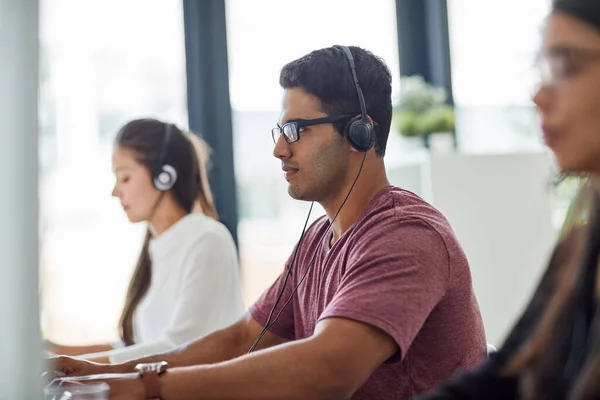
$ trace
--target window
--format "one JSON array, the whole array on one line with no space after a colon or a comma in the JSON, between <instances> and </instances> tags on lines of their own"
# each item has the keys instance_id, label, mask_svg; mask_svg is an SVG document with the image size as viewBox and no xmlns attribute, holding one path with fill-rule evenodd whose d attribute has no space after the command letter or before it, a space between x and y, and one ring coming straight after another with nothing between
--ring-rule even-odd
<instances>
[{"instance_id":1,"label":"window","mask_svg":"<svg viewBox=\"0 0 600 400\"><path fill-rule=\"evenodd\" d=\"M117 1L43 0L41 9L40 158L42 311L42 326L46 336L52 340L73 344L106 342L117 339L117 325L127 285L139 252L145 226L130 224L111 193L114 180L111 169L112 141L119 127L130 119L149 116L167 119L183 126L187 124L185 65L182 6L180 1L137 0Z\"/></svg>"},{"instance_id":2,"label":"window","mask_svg":"<svg viewBox=\"0 0 600 400\"><path fill-rule=\"evenodd\" d=\"M395 6L394 0L381 0L373 2L367 8L361 0L345 0L289 2L273 0L228 0L226 4L231 98L234 122L234 147L240 216L238 232L247 303L252 303L281 272L286 261L300 235L310 204L292 200L287 193L287 184L281 174L280 163L272 154L273 146L270 131L278 120L282 95L278 82L280 69L287 63L313 50L338 44L355 45L368 49L385 60L393 74L393 92L398 93L399 68ZM311 219L324 214L323 209L316 204Z\"/></svg>"},{"instance_id":3,"label":"window","mask_svg":"<svg viewBox=\"0 0 600 400\"><path fill-rule=\"evenodd\" d=\"M538 115L531 100L538 78L534 65L535 56L540 48L544 21L550 10L550 0L487 2L472 0L448 0L448 7L454 96L457 109L457 131L461 150L468 152L489 152L542 151L545 147L542 140ZM550 189L553 203L553 225L558 230L563 222L569 205L578 187L576 181L568 180L555 188Z\"/></svg>"},{"instance_id":4,"label":"window","mask_svg":"<svg viewBox=\"0 0 600 400\"><path fill-rule=\"evenodd\" d=\"M533 61L540 44L540 28L549 9L549 0L487 2L475 0L448 0L448 8L454 97L457 108L457 131L461 149L465 151L490 152L541 149L541 143L535 111L530 100L536 78Z\"/></svg>"}]
</instances>

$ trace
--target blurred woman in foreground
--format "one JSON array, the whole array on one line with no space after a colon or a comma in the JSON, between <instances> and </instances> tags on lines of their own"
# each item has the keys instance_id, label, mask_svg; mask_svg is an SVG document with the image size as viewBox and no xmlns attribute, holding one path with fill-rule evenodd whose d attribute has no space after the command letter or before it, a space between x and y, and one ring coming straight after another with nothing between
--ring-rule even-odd
<instances>
[{"instance_id":1,"label":"blurred woman in foreground","mask_svg":"<svg viewBox=\"0 0 600 400\"><path fill-rule=\"evenodd\" d=\"M543 82L533 99L541 116L545 142L552 151L563 173L583 175L585 182L581 191L573 203L548 268L525 312L498 353L494 354L475 371L461 374L431 393L417 398L421 400L448 399L564 399L579 400L600 398L600 314L598 303L600 296L600 276L598 272L600 241L600 106L600 0L555 0L545 28L539 61L543 71Z\"/></svg>"}]
</instances>

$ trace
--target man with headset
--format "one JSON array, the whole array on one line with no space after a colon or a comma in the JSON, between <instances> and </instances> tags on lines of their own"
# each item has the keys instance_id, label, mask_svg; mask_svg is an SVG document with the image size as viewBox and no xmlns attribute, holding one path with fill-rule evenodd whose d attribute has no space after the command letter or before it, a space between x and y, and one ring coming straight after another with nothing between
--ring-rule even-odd
<instances>
[{"instance_id":1,"label":"man with headset","mask_svg":"<svg viewBox=\"0 0 600 400\"><path fill-rule=\"evenodd\" d=\"M279 79L284 90L283 111L278 126L272 130L275 157L280 159L290 195L296 199L321 203L327 214L304 230L280 277L236 324L164 354L111 366L60 357L53 362L54 368L69 376L113 373L117 375L74 378L103 380L111 385L111 399L387 399L403 399L434 387L458 370L472 368L485 357L486 347L481 316L472 288L468 262L448 222L441 213L414 194L388 184L383 160L392 116L391 75L386 65L371 53L358 47L335 46L315 51L284 66Z\"/></svg>"}]
</instances>

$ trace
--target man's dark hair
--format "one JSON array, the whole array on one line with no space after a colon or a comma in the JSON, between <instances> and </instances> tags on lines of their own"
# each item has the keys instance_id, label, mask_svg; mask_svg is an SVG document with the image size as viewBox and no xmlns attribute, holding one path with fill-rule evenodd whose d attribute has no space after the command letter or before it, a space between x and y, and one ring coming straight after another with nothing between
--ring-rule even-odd
<instances>
[{"instance_id":1,"label":"man's dark hair","mask_svg":"<svg viewBox=\"0 0 600 400\"><path fill-rule=\"evenodd\" d=\"M280 74L280 85L285 89L297 87L303 89L317 97L321 103L323 112L329 115L351 114L360 115L360 106L348 59L341 47L337 46L316 50L285 65ZM391 87L391 73L384 61L367 50L351 45L350 49L355 61L357 77L365 99L368 114L378 125L375 130L376 139L374 147L377 155L384 156L392 118ZM335 129L343 135L347 120L334 124Z\"/></svg>"}]
</instances>

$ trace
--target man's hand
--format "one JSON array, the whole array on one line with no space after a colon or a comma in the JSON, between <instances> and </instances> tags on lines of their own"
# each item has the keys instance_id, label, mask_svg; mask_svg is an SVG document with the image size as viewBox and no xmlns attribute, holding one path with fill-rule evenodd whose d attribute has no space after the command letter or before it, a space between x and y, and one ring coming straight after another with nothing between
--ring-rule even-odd
<instances>
[{"instance_id":1,"label":"man's hand","mask_svg":"<svg viewBox=\"0 0 600 400\"><path fill-rule=\"evenodd\" d=\"M129 373L127 374L103 374L78 377L69 377L56 379L49 385L54 386L68 387L79 384L87 385L97 384L103 382L109 385L110 400L145 400L145 392L142 380L137 373Z\"/></svg>"},{"instance_id":2,"label":"man's hand","mask_svg":"<svg viewBox=\"0 0 600 400\"><path fill-rule=\"evenodd\" d=\"M66 377L77 376L93 375L118 372L115 367L107 364L102 364L80 359L77 359L65 356L60 356L47 360L49 367L49 371L47 371L48 375L55 377L68 376Z\"/></svg>"}]
</instances>

